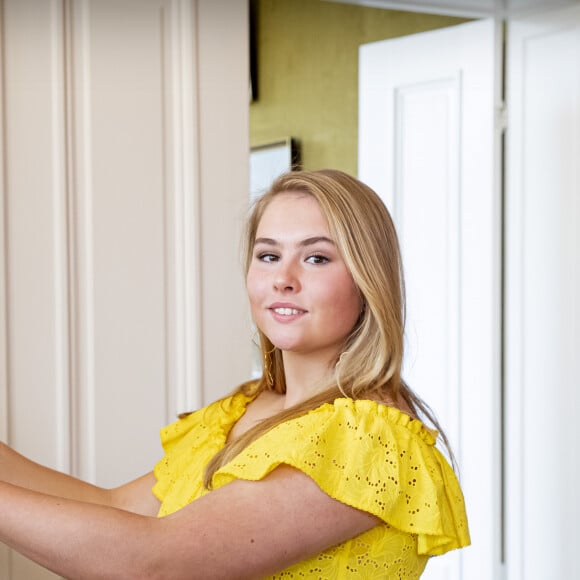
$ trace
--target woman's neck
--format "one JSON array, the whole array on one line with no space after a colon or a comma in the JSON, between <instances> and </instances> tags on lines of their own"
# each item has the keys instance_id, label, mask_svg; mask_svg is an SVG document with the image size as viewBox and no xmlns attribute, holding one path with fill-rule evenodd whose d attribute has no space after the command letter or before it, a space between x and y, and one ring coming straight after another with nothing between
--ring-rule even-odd
<instances>
[{"instance_id":1,"label":"woman's neck","mask_svg":"<svg viewBox=\"0 0 580 580\"><path fill-rule=\"evenodd\" d=\"M330 376L330 369L331 365L327 359L322 357L291 352L283 352L284 367L286 386L286 391L284 407L288 408L300 403L310 398L319 392L321 386Z\"/></svg>"}]
</instances>

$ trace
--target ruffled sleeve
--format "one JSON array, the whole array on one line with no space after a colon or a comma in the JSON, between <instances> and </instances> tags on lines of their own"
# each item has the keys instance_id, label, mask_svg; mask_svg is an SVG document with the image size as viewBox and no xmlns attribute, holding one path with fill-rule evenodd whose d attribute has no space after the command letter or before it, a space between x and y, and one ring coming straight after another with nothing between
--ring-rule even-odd
<instances>
[{"instance_id":1,"label":"ruffled sleeve","mask_svg":"<svg viewBox=\"0 0 580 580\"><path fill-rule=\"evenodd\" d=\"M463 497L457 478L442 454L436 449L434 433L421 423L396 409L366 400L337 399L333 404L326 404L302 417L283 423L262 436L214 474L212 487L218 488L236 479L260 480L281 464L292 466L312 478L325 493L341 502L377 516L391 527L416 535L418 552L422 555L438 555L470 543Z\"/></svg>"},{"instance_id":2,"label":"ruffled sleeve","mask_svg":"<svg viewBox=\"0 0 580 580\"><path fill-rule=\"evenodd\" d=\"M176 511L207 492L203 486L202 478L205 467L211 458L224 446L230 429L244 412L251 397L240 392L232 396L222 399L175 422L162 429L160 435L165 455L155 466L154 471L157 480L152 491L162 504L158 515L163 516Z\"/></svg>"}]
</instances>

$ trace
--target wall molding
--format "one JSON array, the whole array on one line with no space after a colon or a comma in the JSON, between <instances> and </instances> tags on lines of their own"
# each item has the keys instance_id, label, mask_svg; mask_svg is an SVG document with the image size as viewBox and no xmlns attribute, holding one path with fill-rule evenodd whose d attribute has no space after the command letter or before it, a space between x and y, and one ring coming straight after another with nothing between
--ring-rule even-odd
<instances>
[{"instance_id":1,"label":"wall molding","mask_svg":"<svg viewBox=\"0 0 580 580\"><path fill-rule=\"evenodd\" d=\"M444 204L445 214L441 219L445 226L445 238L440 249L444 255L442 261L446 269L444 301L439 305L445 314L446 323L442 337L446 358L442 363L445 377L441 384L445 384L444 405L438 412L445 418L444 422L447 433L452 442L456 458L461 462L462 444L460 412L461 408L461 340L463 288L461 257L462 232L460 171L461 157L461 118L462 88L461 73L459 69L455 75L447 77L439 76L429 81L396 87L393 96L395 111L394 117L393 208L399 236L402 241L405 237L405 205L415 197L420 188L409 191L407 180L409 168L405 168L404 158L406 109L413 99L425 100L425 110L437 100L445 112L444 121L445 126L437 137L441 139L441 147L444 152L446 165L440 169L442 181L439 185L446 198L438 200ZM412 126L410 138L418 142L427 136ZM426 350L424 344L411 344L411 355L413 349ZM413 305L408 310L412 321ZM412 273L412 264L405 262L407 266ZM419 215L420 211L415 207L414 214Z\"/></svg>"},{"instance_id":2,"label":"wall molding","mask_svg":"<svg viewBox=\"0 0 580 580\"><path fill-rule=\"evenodd\" d=\"M165 248L165 383L159 387L164 389L166 422L172 421L177 413L200 407L202 403L201 323L200 306L200 205L197 82L196 3L189 0L170 0L159 4L158 23L161 40L159 48L164 86L162 104L164 181L162 194ZM91 0L65 0L68 23L66 47L69 141L69 222L71 262L70 270L72 375L73 379L73 461L75 474L90 481L97 479L96 372L95 330L94 224L93 155L91 144L93 140L91 89Z\"/></svg>"},{"instance_id":3,"label":"wall molding","mask_svg":"<svg viewBox=\"0 0 580 580\"><path fill-rule=\"evenodd\" d=\"M4 11L4 0L0 0L0 233L0 361L0 439L7 442L9 433L8 414L8 386L9 382L8 355L8 335L7 331L8 317L8 301L6 280L7 274L6 229L6 191L7 187L5 166L6 162L5 142L6 144L5 121L4 86L5 82L4 73L5 51L4 42L5 34Z\"/></svg>"},{"instance_id":4,"label":"wall molding","mask_svg":"<svg viewBox=\"0 0 580 580\"><path fill-rule=\"evenodd\" d=\"M197 95L198 61L196 36L197 26L197 3L190 0L172 0L167 20L169 31L165 49L170 56L168 64L173 98L170 107L169 132L172 137L173 145L166 144L173 153L168 189L173 183L173 196L166 196L166 200L173 198L173 208L168 208L168 215L173 214L173 231L169 231L167 263L174 265L174 275L170 277L174 282L173 294L168 297L168 310L174 314L166 319L173 325L175 334L169 338L169 344L176 345L173 355L175 362L175 380L168 382L168 420L172 420L175 414L202 407L201 297L200 218L199 107Z\"/></svg>"},{"instance_id":5,"label":"wall molding","mask_svg":"<svg viewBox=\"0 0 580 580\"><path fill-rule=\"evenodd\" d=\"M72 455L71 429L72 411L70 371L71 359L70 314L69 310L70 282L68 224L68 202L69 184L67 167L68 143L66 116L65 6L63 0L51 0L50 5L51 62L52 90L51 130L53 139L52 152L53 237L54 251L55 341L54 348L55 364L56 446L57 460L56 468L65 472L70 472Z\"/></svg>"},{"instance_id":6,"label":"wall molding","mask_svg":"<svg viewBox=\"0 0 580 580\"><path fill-rule=\"evenodd\" d=\"M6 153L5 149L6 139L4 91L5 79L4 74L5 52L4 40L5 36L4 7L4 0L0 0L0 441L9 442L8 394L9 383L8 352L9 347L8 340L8 318L7 271L6 232L7 223L6 208L6 193L7 188L6 171ZM0 578L11 578L11 563L12 557L11 552L4 544L0 544Z\"/></svg>"},{"instance_id":7,"label":"wall molding","mask_svg":"<svg viewBox=\"0 0 580 580\"><path fill-rule=\"evenodd\" d=\"M67 93L68 97L67 117L70 148L68 156L69 174L69 238L71 261L70 295L71 299L71 338L73 366L73 458L74 474L88 481L96 481L96 469L95 376L93 246L93 228L91 145L91 93L89 67L90 57L89 0L65 0L67 25L66 30Z\"/></svg>"},{"instance_id":8,"label":"wall molding","mask_svg":"<svg viewBox=\"0 0 580 580\"><path fill-rule=\"evenodd\" d=\"M562 8L573 5L577 0L442 0L323 0L323 1L347 4L363 5L368 7L393 10L471 18L485 18L489 17L506 18L518 18L532 15L556 8Z\"/></svg>"}]
</instances>

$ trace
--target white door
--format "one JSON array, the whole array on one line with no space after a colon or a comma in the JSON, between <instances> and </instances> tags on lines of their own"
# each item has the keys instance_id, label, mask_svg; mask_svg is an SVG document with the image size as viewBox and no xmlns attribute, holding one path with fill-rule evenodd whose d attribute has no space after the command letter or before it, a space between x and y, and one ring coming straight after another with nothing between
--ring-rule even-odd
<instances>
[{"instance_id":1,"label":"white door","mask_svg":"<svg viewBox=\"0 0 580 580\"><path fill-rule=\"evenodd\" d=\"M460 477L465 494L473 545L467 549L430 561L424 578L479 580L494 580L499 577L501 542L500 509L500 316L501 268L499 236L500 197L494 172L496 138L494 101L497 33L493 20L483 20L426 33L365 45L360 49L359 122L359 177L379 192L394 215L401 241L406 278L408 303L407 346L403 377L431 405L450 437L459 465Z\"/></svg>"},{"instance_id":2,"label":"white door","mask_svg":"<svg viewBox=\"0 0 580 580\"><path fill-rule=\"evenodd\" d=\"M544 580L548 578L580 578L580 565L577 552L580 511L580 430L578 418L580 401L580 6L510 22L508 30L509 53L507 83L508 114L507 209L506 327L507 331L506 371L507 567L509 580Z\"/></svg>"}]
</instances>

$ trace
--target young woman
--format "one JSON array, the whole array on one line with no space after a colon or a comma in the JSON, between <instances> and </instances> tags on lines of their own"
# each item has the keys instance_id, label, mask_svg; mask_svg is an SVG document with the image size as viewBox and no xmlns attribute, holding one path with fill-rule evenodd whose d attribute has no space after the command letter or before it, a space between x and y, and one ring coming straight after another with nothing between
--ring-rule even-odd
<instances>
[{"instance_id":1,"label":"young woman","mask_svg":"<svg viewBox=\"0 0 580 580\"><path fill-rule=\"evenodd\" d=\"M0 446L0 540L62 576L81 579L210 578L419 578L429 557L470 544L462 493L452 469L435 446L437 435L419 420L420 414L439 428L425 405L402 381L404 313L403 282L397 238L390 216L378 196L361 182L339 171L327 171L295 172L280 177L254 207L247 228L247 289L253 318L258 327L264 364L261 380L243 384L233 394L183 418L161 431L165 456L148 475L114 490L101 489L32 463L4 445Z\"/></svg>"}]
</instances>

